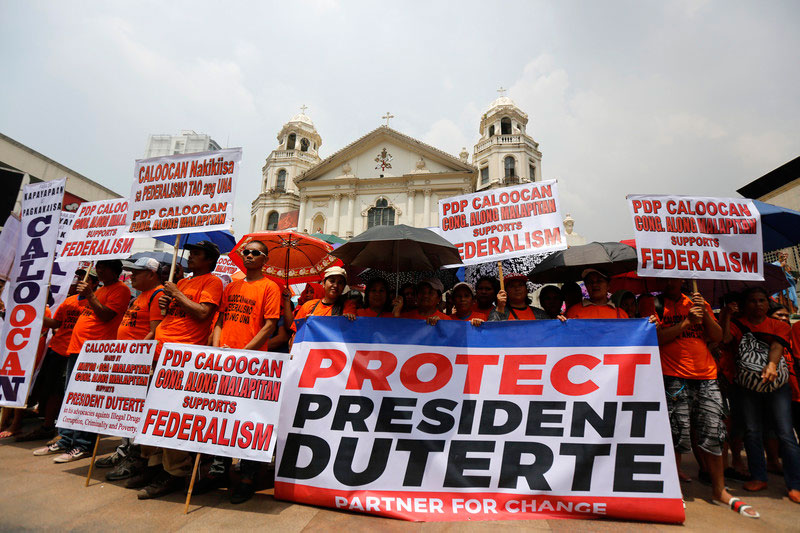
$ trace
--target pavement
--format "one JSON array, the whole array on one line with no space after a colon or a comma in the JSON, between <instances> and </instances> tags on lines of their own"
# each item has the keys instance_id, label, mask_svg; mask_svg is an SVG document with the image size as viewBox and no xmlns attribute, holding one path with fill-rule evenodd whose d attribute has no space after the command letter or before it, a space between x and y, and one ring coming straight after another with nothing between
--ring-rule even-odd
<instances>
[{"instance_id":1,"label":"pavement","mask_svg":"<svg viewBox=\"0 0 800 533\"><path fill-rule=\"evenodd\" d=\"M547 531L560 532L607 531L611 532L714 531L800 531L800 505L792 503L785 494L785 486L782 477L770 475L770 489L755 494L745 493L738 482L729 483L732 493L755 507L762 514L759 520L743 518L729 509L710 502L710 487L695 481L682 484L686 502L686 521L684 526L607 520L548 520L415 523L345 512L275 500L270 489L259 491L252 500L240 505L231 505L225 489L193 497L188 515L183 514L185 496L179 492L157 500L138 501L135 491L124 488L124 482L108 482L103 478L107 470L94 469L89 487L84 487L89 465L88 459L61 465L52 462L53 456L33 457L32 450L42 446L43 442L19 443L7 438L0 442L0 481L2 488L0 500L0 531L154 531L268 530L275 532L345 531L349 533L398 532ZM119 439L109 437L101 440L97 457L112 453ZM696 471L696 465L686 457L684 470L690 475Z\"/></svg>"}]
</instances>

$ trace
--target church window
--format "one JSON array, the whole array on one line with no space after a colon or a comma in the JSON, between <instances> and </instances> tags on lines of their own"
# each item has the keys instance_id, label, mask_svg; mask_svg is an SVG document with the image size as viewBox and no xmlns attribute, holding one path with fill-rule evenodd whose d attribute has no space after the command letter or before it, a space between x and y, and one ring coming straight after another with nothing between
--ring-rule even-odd
<instances>
[{"instance_id":1,"label":"church window","mask_svg":"<svg viewBox=\"0 0 800 533\"><path fill-rule=\"evenodd\" d=\"M277 230L278 225L279 215L275 210L269 214L266 229L269 231L273 231Z\"/></svg>"},{"instance_id":2,"label":"church window","mask_svg":"<svg viewBox=\"0 0 800 533\"><path fill-rule=\"evenodd\" d=\"M488 166L484 166L486 167L481 168L480 173L481 181L481 185L485 185L488 184L489 180L489 171Z\"/></svg>"},{"instance_id":3,"label":"church window","mask_svg":"<svg viewBox=\"0 0 800 533\"><path fill-rule=\"evenodd\" d=\"M296 136L294 133L290 133L288 137L287 142L287 150L293 150L295 147L296 140Z\"/></svg>"},{"instance_id":4,"label":"church window","mask_svg":"<svg viewBox=\"0 0 800 533\"><path fill-rule=\"evenodd\" d=\"M283 168L278 171L276 182L276 190L279 192L285 192L286 180L287 173Z\"/></svg>"},{"instance_id":5,"label":"church window","mask_svg":"<svg viewBox=\"0 0 800 533\"><path fill-rule=\"evenodd\" d=\"M309 147L309 141L305 138L301 138L300 147L301 145L301 151L304 152L308 151Z\"/></svg>"},{"instance_id":6,"label":"church window","mask_svg":"<svg viewBox=\"0 0 800 533\"><path fill-rule=\"evenodd\" d=\"M504 166L505 174L504 174L506 178L513 177L515 176L515 159L511 156L507 156L504 160Z\"/></svg>"},{"instance_id":7,"label":"church window","mask_svg":"<svg viewBox=\"0 0 800 533\"><path fill-rule=\"evenodd\" d=\"M533 165L529 165L529 179L532 181L536 180L535 179L535 166Z\"/></svg>"},{"instance_id":8,"label":"church window","mask_svg":"<svg viewBox=\"0 0 800 533\"><path fill-rule=\"evenodd\" d=\"M489 134L488 132L489 137L491 137L495 135L495 126L493 125L492 124L489 128Z\"/></svg>"},{"instance_id":9,"label":"church window","mask_svg":"<svg viewBox=\"0 0 800 533\"><path fill-rule=\"evenodd\" d=\"M512 133L511 128L511 119L507 117L503 117L501 120L501 134L510 134Z\"/></svg>"},{"instance_id":10,"label":"church window","mask_svg":"<svg viewBox=\"0 0 800 533\"><path fill-rule=\"evenodd\" d=\"M324 233L325 225L325 220L324 216L320 213L320 214L316 215L312 221L312 227L313 233Z\"/></svg>"},{"instance_id":11,"label":"church window","mask_svg":"<svg viewBox=\"0 0 800 533\"><path fill-rule=\"evenodd\" d=\"M395 211L391 206L390 208L386 199L381 198L376 201L376 205L368 210L368 229L377 226L394 225Z\"/></svg>"}]
</instances>

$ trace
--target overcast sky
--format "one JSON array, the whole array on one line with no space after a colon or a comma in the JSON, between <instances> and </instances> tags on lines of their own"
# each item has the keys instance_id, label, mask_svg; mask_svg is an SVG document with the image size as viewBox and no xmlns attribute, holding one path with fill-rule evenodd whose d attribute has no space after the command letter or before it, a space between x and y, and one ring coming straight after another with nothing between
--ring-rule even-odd
<instances>
[{"instance_id":1,"label":"overcast sky","mask_svg":"<svg viewBox=\"0 0 800 533\"><path fill-rule=\"evenodd\" d=\"M333 0L265 2L146 1L44 2L0 0L0 131L121 194L129 193L135 159L142 157L148 135L190 129L209 134L223 146L243 146L243 164L238 183L235 230L239 236L248 229L250 202L258 193L263 161L276 146L279 128L305 103L323 141L321 154L324 158L381 124L383 113L393 112L392 127L455 155L466 145L472 154L482 111L496 98L499 85L509 88L508 95L530 116L527 130L541 146L543 177L559 179L562 209L576 219L575 230L591 240L617 240L633 236L624 196L629 193L737 196L736 189L800 154L800 1L682 1L481 2L349 2Z\"/></svg>"}]
</instances>

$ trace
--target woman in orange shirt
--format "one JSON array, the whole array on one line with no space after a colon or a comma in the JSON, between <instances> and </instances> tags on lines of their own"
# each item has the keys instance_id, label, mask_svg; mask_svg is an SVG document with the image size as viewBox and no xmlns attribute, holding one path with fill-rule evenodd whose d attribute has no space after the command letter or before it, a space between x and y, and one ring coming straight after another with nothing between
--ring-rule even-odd
<instances>
[{"instance_id":1,"label":"woman in orange shirt","mask_svg":"<svg viewBox=\"0 0 800 533\"><path fill-rule=\"evenodd\" d=\"M346 271L342 267L334 266L327 269L324 274L322 298L307 301L297 309L291 328L296 333L296 321L311 316L345 316L352 320L356 317L356 307L354 302L344 297L343 293L346 285Z\"/></svg>"},{"instance_id":2,"label":"woman in orange shirt","mask_svg":"<svg viewBox=\"0 0 800 533\"><path fill-rule=\"evenodd\" d=\"M420 281L417 285L416 293L417 305L416 309L407 312L401 313L402 305L402 300L400 300L400 306L395 306L394 316L399 318L426 320L428 324L434 325L440 320L449 320L452 318L438 309L444 289L441 280L434 278L429 278Z\"/></svg>"},{"instance_id":3,"label":"woman in orange shirt","mask_svg":"<svg viewBox=\"0 0 800 533\"><path fill-rule=\"evenodd\" d=\"M624 311L616 307L608 298L608 292L609 280L607 275L595 269L589 268L582 271L582 277L590 299L585 299L569 307L566 312L566 318L595 319L610 319L629 318L628 314Z\"/></svg>"},{"instance_id":4,"label":"woman in orange shirt","mask_svg":"<svg viewBox=\"0 0 800 533\"><path fill-rule=\"evenodd\" d=\"M534 320L543 316L537 316L536 310L530 305L527 286L527 276L523 274L509 274L504 277L504 284L505 290L500 290L497 295L497 302L496 307L490 314L488 320L493 321L518 320Z\"/></svg>"},{"instance_id":5,"label":"woman in orange shirt","mask_svg":"<svg viewBox=\"0 0 800 533\"><path fill-rule=\"evenodd\" d=\"M393 307L389 299L390 290L388 282L382 278L376 278L369 281L366 286L365 293L364 307L357 310L356 314L360 317L392 317L393 313ZM397 298L395 303L400 302L401 306L403 301Z\"/></svg>"},{"instance_id":6,"label":"woman in orange shirt","mask_svg":"<svg viewBox=\"0 0 800 533\"><path fill-rule=\"evenodd\" d=\"M467 282L460 282L454 286L452 293L455 306L454 313L451 317L451 319L471 322L473 326L478 326L489 318L486 314L478 310L474 304L475 296L472 288Z\"/></svg>"}]
</instances>

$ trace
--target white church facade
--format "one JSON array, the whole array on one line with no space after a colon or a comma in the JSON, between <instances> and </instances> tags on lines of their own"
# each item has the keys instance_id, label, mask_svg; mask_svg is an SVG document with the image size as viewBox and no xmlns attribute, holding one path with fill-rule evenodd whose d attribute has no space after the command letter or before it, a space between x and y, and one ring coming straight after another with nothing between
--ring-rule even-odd
<instances>
[{"instance_id":1,"label":"white church facade","mask_svg":"<svg viewBox=\"0 0 800 533\"><path fill-rule=\"evenodd\" d=\"M438 226L438 200L489 188L494 188L541 180L541 154L538 145L527 132L528 117L509 97L502 96L491 104L480 120L480 138L474 148L471 161L466 149L454 156L384 125L370 132L323 160L318 155L323 140L304 109L283 126L278 135L278 147L269 154L262 169L261 189L251 208L250 232L277 229L281 215L296 213L298 231L333 234L342 238L350 238L375 225L403 224L419 227Z\"/></svg>"}]
</instances>

